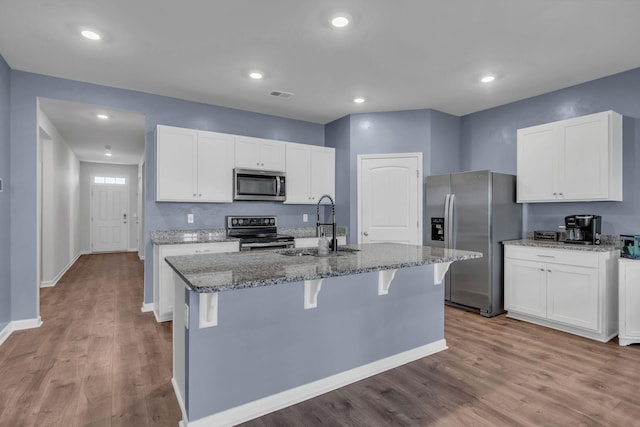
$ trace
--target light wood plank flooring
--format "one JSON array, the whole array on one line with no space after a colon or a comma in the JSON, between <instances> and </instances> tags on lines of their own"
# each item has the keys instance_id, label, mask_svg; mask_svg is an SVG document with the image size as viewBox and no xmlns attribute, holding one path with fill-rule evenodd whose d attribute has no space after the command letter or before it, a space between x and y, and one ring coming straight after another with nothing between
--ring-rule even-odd
<instances>
[{"instance_id":1,"label":"light wood plank flooring","mask_svg":"<svg viewBox=\"0 0 640 427\"><path fill-rule=\"evenodd\" d=\"M244 424L245 427L280 426L590 426L640 426L640 346L620 347L615 339L605 344L500 316L491 319L446 306L445 328L448 350L392 370Z\"/></svg>"},{"instance_id":2,"label":"light wood plank flooring","mask_svg":"<svg viewBox=\"0 0 640 427\"><path fill-rule=\"evenodd\" d=\"M134 253L83 255L54 288L41 288L41 314L43 325L36 329L14 332L0 348L0 426L96 426L167 426L176 427L182 417L170 382L172 366L171 322L157 324L152 313L142 313L140 309L143 299L143 264Z\"/></svg>"},{"instance_id":3,"label":"light wood plank flooring","mask_svg":"<svg viewBox=\"0 0 640 427\"><path fill-rule=\"evenodd\" d=\"M246 423L245 427L280 426L581 426L640 426L640 345L619 348L616 340L604 344L499 316L491 319L446 307L446 334L448 350ZM41 289L43 327L15 333L0 347L0 426L177 426L180 413L171 385L171 322L157 324L152 314L139 312L142 299L142 264L133 253L82 256L55 288Z\"/></svg>"}]
</instances>

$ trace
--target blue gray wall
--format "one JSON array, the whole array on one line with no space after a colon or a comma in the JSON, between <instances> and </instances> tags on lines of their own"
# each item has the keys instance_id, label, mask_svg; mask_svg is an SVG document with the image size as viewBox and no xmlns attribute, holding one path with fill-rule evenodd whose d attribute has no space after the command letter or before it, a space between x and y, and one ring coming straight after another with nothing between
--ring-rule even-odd
<instances>
[{"instance_id":1,"label":"blue gray wall","mask_svg":"<svg viewBox=\"0 0 640 427\"><path fill-rule=\"evenodd\" d=\"M349 242L357 242L357 156L363 154L423 152L423 177L433 174L455 172L460 171L460 118L433 110L409 110L407 111L374 113L352 115L335 121L326 125L326 145L336 147L337 170L336 181L336 196L339 202L338 211L339 218L338 223L349 225Z\"/></svg>"},{"instance_id":2,"label":"blue gray wall","mask_svg":"<svg viewBox=\"0 0 640 427\"><path fill-rule=\"evenodd\" d=\"M132 91L117 89L12 70L0 59L0 175L4 179L5 189L0 198L0 326L8 320L28 319L37 317L36 258L36 103L38 96L141 112L146 116L146 167L145 258L145 302L152 302L152 253L148 235L150 230L223 227L224 214L266 213L278 215L282 226L302 226L302 214L315 215L315 206L293 206L274 203L195 204L175 203L155 203L155 126L162 124L335 147L337 163L336 192L339 225L349 226L349 241L356 241L357 221L356 191L357 154L405 152L423 152L425 175L471 170L490 169L499 172L516 173L516 128L612 109L624 115L624 202L529 204L525 209L527 229L555 228L564 216L573 213L594 213L603 215L603 233L640 233L640 189L635 184L638 180L637 168L640 151L640 68L460 118L431 110L421 110L353 115L335 121L325 126ZM186 225L186 213L195 213L196 223Z\"/></svg>"},{"instance_id":3,"label":"blue gray wall","mask_svg":"<svg viewBox=\"0 0 640 427\"><path fill-rule=\"evenodd\" d=\"M318 308L303 309L303 282L236 290L219 294L218 326L201 329L193 326L185 330L188 345L185 401L188 417L191 421L391 356L444 339L444 286L432 284L433 265L398 269L388 295L378 296L377 291L378 274L374 272L325 279L318 297ZM189 325L197 325L199 316L198 293L186 291L185 301L189 306Z\"/></svg>"},{"instance_id":4,"label":"blue gray wall","mask_svg":"<svg viewBox=\"0 0 640 427\"><path fill-rule=\"evenodd\" d=\"M12 168L13 196L10 206L11 213L12 253L11 265L12 283L12 319L28 319L37 317L36 258L36 101L39 96L67 101L99 105L144 113L146 120L146 166L145 260L145 302L152 302L152 248L148 238L150 230L214 227L223 227L225 214L277 214L283 226L301 226L303 212L315 217L315 206L285 206L273 203L193 204L155 202L155 129L157 124L161 124L318 145L324 145L324 125L287 119L137 92L112 88L17 71L11 71L11 162L19 167ZM186 213L195 213L196 222L188 227L186 223Z\"/></svg>"},{"instance_id":5,"label":"blue gray wall","mask_svg":"<svg viewBox=\"0 0 640 427\"><path fill-rule=\"evenodd\" d=\"M603 215L603 234L640 233L640 188L637 184L639 176L640 142L640 68L495 108L462 117L462 166L464 170L490 169L499 172L516 174L516 129L607 110L614 110L624 116L623 168L624 174L623 202L546 203L526 204L526 220L525 231L540 229L553 229L562 224L565 215L577 213L590 213Z\"/></svg>"},{"instance_id":6,"label":"blue gray wall","mask_svg":"<svg viewBox=\"0 0 640 427\"><path fill-rule=\"evenodd\" d=\"M3 190L0 194L0 332L6 326L11 319L11 297L10 264L11 251L10 238L10 127L10 75L11 71L4 59L0 55L0 177L3 181Z\"/></svg>"}]
</instances>

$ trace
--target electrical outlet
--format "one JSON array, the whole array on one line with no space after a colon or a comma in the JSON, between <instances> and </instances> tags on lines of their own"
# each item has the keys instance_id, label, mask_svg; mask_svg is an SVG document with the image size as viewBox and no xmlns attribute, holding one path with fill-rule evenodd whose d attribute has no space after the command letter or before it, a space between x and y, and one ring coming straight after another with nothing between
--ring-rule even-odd
<instances>
[{"instance_id":1,"label":"electrical outlet","mask_svg":"<svg viewBox=\"0 0 640 427\"><path fill-rule=\"evenodd\" d=\"M188 214L187 217L187 222L190 224L194 223L194 215L192 214Z\"/></svg>"},{"instance_id":2,"label":"electrical outlet","mask_svg":"<svg viewBox=\"0 0 640 427\"><path fill-rule=\"evenodd\" d=\"M303 214L303 222L308 222L308 214Z\"/></svg>"}]
</instances>

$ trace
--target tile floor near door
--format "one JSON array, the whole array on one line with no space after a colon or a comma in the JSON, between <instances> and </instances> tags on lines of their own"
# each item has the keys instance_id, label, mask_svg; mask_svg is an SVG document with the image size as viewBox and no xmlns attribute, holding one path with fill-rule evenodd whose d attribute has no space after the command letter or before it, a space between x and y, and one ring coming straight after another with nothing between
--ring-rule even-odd
<instances>
[{"instance_id":1,"label":"tile floor near door","mask_svg":"<svg viewBox=\"0 0 640 427\"><path fill-rule=\"evenodd\" d=\"M605 344L500 316L490 319L448 307L445 311L445 335L450 349L246 423L246 427L299 426L578 426L640 426L640 345L620 347L615 339ZM49 427L66 426L177 426L181 415L170 383L172 366L171 322L157 324L152 313L140 313L142 298L142 264L135 254L83 255L55 288L41 289L42 328L13 333L0 348L0 427L44 426Z\"/></svg>"}]
</instances>

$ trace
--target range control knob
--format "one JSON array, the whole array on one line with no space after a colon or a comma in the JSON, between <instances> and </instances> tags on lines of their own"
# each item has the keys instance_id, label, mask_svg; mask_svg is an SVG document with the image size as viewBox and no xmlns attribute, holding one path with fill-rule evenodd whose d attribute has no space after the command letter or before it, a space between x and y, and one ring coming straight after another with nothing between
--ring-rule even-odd
<instances>
[{"instance_id":1,"label":"range control knob","mask_svg":"<svg viewBox=\"0 0 640 427\"><path fill-rule=\"evenodd\" d=\"M231 223L233 224L231 225L237 225L238 221L237 219L232 219Z\"/></svg>"}]
</instances>

